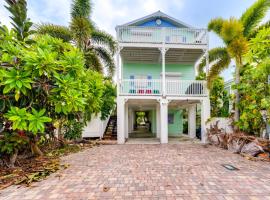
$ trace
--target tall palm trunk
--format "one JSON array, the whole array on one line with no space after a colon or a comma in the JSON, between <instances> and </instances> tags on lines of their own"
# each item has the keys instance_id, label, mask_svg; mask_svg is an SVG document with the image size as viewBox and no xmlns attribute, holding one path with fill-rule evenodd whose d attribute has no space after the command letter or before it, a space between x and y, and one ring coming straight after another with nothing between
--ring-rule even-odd
<instances>
[{"instance_id":1,"label":"tall palm trunk","mask_svg":"<svg viewBox=\"0 0 270 200\"><path fill-rule=\"evenodd\" d=\"M235 109L234 118L235 122L238 122L240 118L240 112L239 107L240 99L240 95L238 89L239 88L237 88L240 83L240 69L242 66L242 60L241 56L237 59L236 60L235 77L235 83L236 87L235 92ZM235 126L235 130L237 130L240 128L237 126Z\"/></svg>"}]
</instances>

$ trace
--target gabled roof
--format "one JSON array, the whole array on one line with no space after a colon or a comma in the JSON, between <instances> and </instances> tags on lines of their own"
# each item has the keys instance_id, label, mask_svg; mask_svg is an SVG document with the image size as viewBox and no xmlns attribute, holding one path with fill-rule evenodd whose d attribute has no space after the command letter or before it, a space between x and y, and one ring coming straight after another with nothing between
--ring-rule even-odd
<instances>
[{"instance_id":1,"label":"gabled roof","mask_svg":"<svg viewBox=\"0 0 270 200\"><path fill-rule=\"evenodd\" d=\"M151 20L158 18L160 18L168 21L177 27L180 27L193 28L193 27L183 22L168 15L160 11L158 11L154 13L141 18L135 20L125 24L121 25L122 26L136 26L144 23Z\"/></svg>"}]
</instances>

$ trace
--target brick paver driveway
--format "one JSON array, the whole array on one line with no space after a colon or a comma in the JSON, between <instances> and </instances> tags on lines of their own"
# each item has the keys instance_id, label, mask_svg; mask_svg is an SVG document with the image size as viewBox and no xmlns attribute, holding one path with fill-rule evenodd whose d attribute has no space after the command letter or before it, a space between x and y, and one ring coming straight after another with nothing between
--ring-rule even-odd
<instances>
[{"instance_id":1,"label":"brick paver driveway","mask_svg":"<svg viewBox=\"0 0 270 200\"><path fill-rule=\"evenodd\" d=\"M185 144L153 145L120 145L102 146L87 150L83 152L65 157L63 161L72 164L69 168L49 177L48 179L35 184L31 187L27 188L23 187L10 187L1 192L0 199L20 200L27 199L245 199L270 199L270 167L269 163L250 161L238 155L235 155L227 151L212 147L205 148L199 144ZM230 171L222 167L221 164L232 164L241 170L238 171Z\"/></svg>"}]
</instances>

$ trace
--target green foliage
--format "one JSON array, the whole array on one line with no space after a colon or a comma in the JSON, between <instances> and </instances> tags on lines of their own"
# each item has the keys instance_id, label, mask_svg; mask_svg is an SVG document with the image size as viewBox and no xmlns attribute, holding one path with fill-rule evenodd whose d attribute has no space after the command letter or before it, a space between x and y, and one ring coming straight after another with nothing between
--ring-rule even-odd
<instances>
[{"instance_id":1,"label":"green foliage","mask_svg":"<svg viewBox=\"0 0 270 200\"><path fill-rule=\"evenodd\" d=\"M4 115L8 120L12 122L12 129L15 130L20 130L29 131L36 135L39 132L44 133L45 129L45 123L47 122L51 122L52 120L51 118L44 116L44 115L46 111L45 109L38 111L33 108L32 113L28 112L27 111L25 107L21 109L17 107L11 107L11 109Z\"/></svg>"},{"instance_id":2,"label":"green foliage","mask_svg":"<svg viewBox=\"0 0 270 200\"><path fill-rule=\"evenodd\" d=\"M240 119L238 123L240 129L249 133L254 134L259 136L265 126L264 125L263 119L260 112L262 110L267 110L268 116L270 113L270 89L268 83L267 85L268 76L270 73L270 61L269 57L256 66L250 66L252 65L247 66L241 78L241 83L238 88L241 96L241 100L239 106L241 113Z\"/></svg>"},{"instance_id":3,"label":"green foliage","mask_svg":"<svg viewBox=\"0 0 270 200\"><path fill-rule=\"evenodd\" d=\"M112 110L114 109L115 105L116 92L116 88L109 79L104 83L105 87L102 97L103 100L101 108L101 119L103 120L107 119L110 115Z\"/></svg>"},{"instance_id":4,"label":"green foliage","mask_svg":"<svg viewBox=\"0 0 270 200\"><path fill-rule=\"evenodd\" d=\"M24 40L30 35L34 33L34 31L31 31L32 24L33 24L27 16L27 1L25 0L5 0L8 5L9 6L5 6L7 10L11 13L12 16L10 17L12 21L11 23L17 35L18 40Z\"/></svg>"},{"instance_id":5,"label":"green foliage","mask_svg":"<svg viewBox=\"0 0 270 200\"><path fill-rule=\"evenodd\" d=\"M268 116L270 115L270 89L269 85L267 81L270 74L270 57L269 38L270 28L266 29L263 29L259 31L255 38L251 39L249 51L246 56L249 62L246 66L242 73L241 79L241 83L238 87L241 96L241 100L239 106L241 113L240 119L238 123L240 129L249 133L259 136L263 132L261 131L265 128L265 124L261 115L261 110L267 110Z\"/></svg>"},{"instance_id":6,"label":"green foliage","mask_svg":"<svg viewBox=\"0 0 270 200\"><path fill-rule=\"evenodd\" d=\"M2 80L3 78L3 85L5 86L3 90L3 94L6 94L14 90L15 94L15 100L18 101L20 97L21 92L22 93L25 95L27 95L27 90L31 89L32 88L31 85L32 81L30 77L31 72L29 71L23 71L20 69L19 69L14 68L9 71L3 71Z\"/></svg>"},{"instance_id":7,"label":"green foliage","mask_svg":"<svg viewBox=\"0 0 270 200\"><path fill-rule=\"evenodd\" d=\"M220 77L218 77L214 79L210 89L210 95L211 113L211 117L228 117L229 115L229 97L228 90L227 92L224 88L224 80Z\"/></svg>"},{"instance_id":8,"label":"green foliage","mask_svg":"<svg viewBox=\"0 0 270 200\"><path fill-rule=\"evenodd\" d=\"M26 137L21 136L17 133L5 133L3 139L0 139L0 156L7 155L11 155L15 153L15 151L19 150L25 147L28 142L26 138Z\"/></svg>"},{"instance_id":9,"label":"green foliage","mask_svg":"<svg viewBox=\"0 0 270 200\"><path fill-rule=\"evenodd\" d=\"M45 109L38 111L33 108L32 109L32 113L30 113L26 116L28 117L27 119L29 122L29 126L28 130L34 133L35 134L39 133L37 132L42 132L42 134L45 130L45 126L44 123L49 122L53 121L52 120L51 118L44 116L44 115L46 111Z\"/></svg>"},{"instance_id":10,"label":"green foliage","mask_svg":"<svg viewBox=\"0 0 270 200\"><path fill-rule=\"evenodd\" d=\"M270 26L269 28L265 28L261 30L257 33L256 37L251 39L250 41L249 48L249 52L247 53L248 61L250 62L254 62L258 63L262 61L264 59L268 57L269 57L270 53Z\"/></svg>"},{"instance_id":11,"label":"green foliage","mask_svg":"<svg viewBox=\"0 0 270 200\"><path fill-rule=\"evenodd\" d=\"M50 137L54 137L52 133L56 124L64 125L68 131L67 137L71 139L80 137L81 133L82 123L73 123L74 118L81 122L89 121L92 116L101 113L103 117L107 117L113 107L115 96L113 92L114 87L111 81L105 79L101 74L85 68L84 53L79 49L68 43L64 43L61 39L54 38L48 35L35 35L32 39L32 43L17 40L17 36L14 31L9 31L6 27L2 27L0 33L0 37L5 39L0 41L0 64L3 66L0 70L0 107L1 131L11 134L17 132L23 133L29 147L30 145L33 152L40 155L42 154L37 145L46 138L43 136L47 133ZM4 138L4 142L0 143L7 148L12 148L9 138ZM16 147L13 151L20 149ZM18 145L23 144L18 141Z\"/></svg>"},{"instance_id":12,"label":"green foliage","mask_svg":"<svg viewBox=\"0 0 270 200\"><path fill-rule=\"evenodd\" d=\"M37 27L37 32L44 35L48 34L49 35L56 38L61 39L65 42L68 42L72 40L73 36L69 28L64 26L56 25L52 24L48 24L44 23L46 24L42 24Z\"/></svg>"},{"instance_id":13,"label":"green foliage","mask_svg":"<svg viewBox=\"0 0 270 200\"><path fill-rule=\"evenodd\" d=\"M234 59L237 65L237 68L242 68L243 64L244 55L248 52L248 41L256 36L257 32L262 29L259 25L269 9L270 5L270 0L257 0L252 6L245 11L240 19L232 17L228 20L220 18L215 18L210 21L208 25L208 30L216 33L224 42L226 46L222 48L214 48L209 51L209 60L211 67L209 74L207 78L209 87L212 81L225 69L230 65L232 59ZM199 65L199 72L202 72L206 65L206 58L204 57ZM267 27L268 22L261 27ZM237 77L235 74L235 78Z\"/></svg>"},{"instance_id":14,"label":"green foliage","mask_svg":"<svg viewBox=\"0 0 270 200\"><path fill-rule=\"evenodd\" d=\"M114 73L115 69L115 65L113 57L116 51L117 47L117 43L112 36L96 28L93 21L90 19L91 15L92 9L91 1L87 0L73 0L71 7L71 21L69 27L64 27L56 25L48 24L41 24L37 29L38 33L43 34L48 34L54 37L63 39L65 41L73 41L78 48L83 51L84 56L85 60L85 68L93 70L102 73L106 71L111 78Z\"/></svg>"},{"instance_id":15,"label":"green foliage","mask_svg":"<svg viewBox=\"0 0 270 200\"><path fill-rule=\"evenodd\" d=\"M69 120L67 124L65 125L65 129L64 138L68 139L69 140L73 140L80 139L82 135L83 128L85 124L82 122L80 122L76 120Z\"/></svg>"},{"instance_id":16,"label":"green foliage","mask_svg":"<svg viewBox=\"0 0 270 200\"><path fill-rule=\"evenodd\" d=\"M241 22L234 18L230 18L229 20L225 20L222 25L220 34L224 41L224 42L228 44L236 38L237 38L243 34L243 30L244 28Z\"/></svg>"},{"instance_id":17,"label":"green foliage","mask_svg":"<svg viewBox=\"0 0 270 200\"><path fill-rule=\"evenodd\" d=\"M268 9L269 11L270 4L270 0L257 0L253 5L244 12L240 19L244 27L244 35L247 36L253 32L257 27L259 23L260 23L267 13Z\"/></svg>"}]
</instances>

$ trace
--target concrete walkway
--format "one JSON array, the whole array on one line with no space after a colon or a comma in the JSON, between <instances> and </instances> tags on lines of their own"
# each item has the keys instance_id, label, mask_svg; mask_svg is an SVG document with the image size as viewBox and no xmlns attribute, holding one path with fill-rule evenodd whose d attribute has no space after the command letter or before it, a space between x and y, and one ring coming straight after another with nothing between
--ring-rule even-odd
<instances>
[{"instance_id":1,"label":"concrete walkway","mask_svg":"<svg viewBox=\"0 0 270 200\"><path fill-rule=\"evenodd\" d=\"M37 183L28 188L22 187L19 188L14 186L1 191L0 200L51 199L148 199L238 199L244 199L242 200L255 199L270 200L270 163L250 161L238 155L213 147L205 148L199 144L181 143L183 144L155 145L110 145L97 147L75 154L65 157L62 161L70 164L69 168L51 176L47 180ZM240 169L239 171L230 171L221 166L223 164L231 164Z\"/></svg>"}]
</instances>

